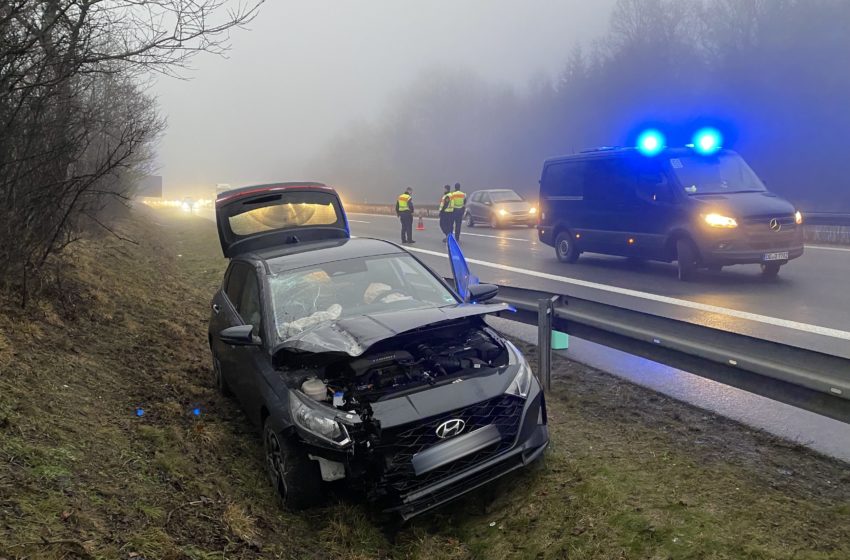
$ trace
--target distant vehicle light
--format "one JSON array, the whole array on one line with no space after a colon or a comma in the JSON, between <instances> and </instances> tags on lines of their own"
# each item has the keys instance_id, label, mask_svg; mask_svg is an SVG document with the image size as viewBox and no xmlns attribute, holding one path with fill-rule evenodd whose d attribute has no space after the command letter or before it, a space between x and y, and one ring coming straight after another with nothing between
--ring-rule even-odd
<instances>
[{"instance_id":1,"label":"distant vehicle light","mask_svg":"<svg viewBox=\"0 0 850 560\"><path fill-rule=\"evenodd\" d=\"M714 213L704 215L704 220L709 226L719 228L735 228L739 225L734 218Z\"/></svg>"},{"instance_id":2,"label":"distant vehicle light","mask_svg":"<svg viewBox=\"0 0 850 560\"><path fill-rule=\"evenodd\" d=\"M803 216L801 212L796 210L795 215L795 223L800 226L803 222Z\"/></svg>"},{"instance_id":3,"label":"distant vehicle light","mask_svg":"<svg viewBox=\"0 0 850 560\"><path fill-rule=\"evenodd\" d=\"M507 210L503 208L502 208L498 210L498 214L501 216L507 216L508 214Z\"/></svg>"},{"instance_id":4,"label":"distant vehicle light","mask_svg":"<svg viewBox=\"0 0 850 560\"><path fill-rule=\"evenodd\" d=\"M536 214L537 212L537 208L535 207L531 207L529 210L529 214Z\"/></svg>"},{"instance_id":5,"label":"distant vehicle light","mask_svg":"<svg viewBox=\"0 0 850 560\"><path fill-rule=\"evenodd\" d=\"M192 206L187 202L183 202L181 206L182 210L187 212L192 210Z\"/></svg>"},{"instance_id":6,"label":"distant vehicle light","mask_svg":"<svg viewBox=\"0 0 850 560\"><path fill-rule=\"evenodd\" d=\"M638 137L637 144L638 151L644 155L650 157L657 155L665 148L665 136L659 131L655 129L650 129L645 131Z\"/></svg>"},{"instance_id":7,"label":"distant vehicle light","mask_svg":"<svg viewBox=\"0 0 850 560\"><path fill-rule=\"evenodd\" d=\"M703 128L696 132L693 139L693 148L699 153L703 155L710 155L716 152L722 148L723 138L722 134L717 130L713 128Z\"/></svg>"}]
</instances>

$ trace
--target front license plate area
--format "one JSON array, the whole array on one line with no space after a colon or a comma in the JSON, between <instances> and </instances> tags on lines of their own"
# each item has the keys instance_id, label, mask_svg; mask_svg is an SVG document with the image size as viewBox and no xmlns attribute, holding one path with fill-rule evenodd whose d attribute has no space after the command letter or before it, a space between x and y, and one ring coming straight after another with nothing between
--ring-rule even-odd
<instances>
[{"instance_id":1,"label":"front license plate area","mask_svg":"<svg viewBox=\"0 0 850 560\"><path fill-rule=\"evenodd\" d=\"M767 253L763 255L763 261L779 261L788 260L790 254L786 251L787 252L777 252Z\"/></svg>"}]
</instances>

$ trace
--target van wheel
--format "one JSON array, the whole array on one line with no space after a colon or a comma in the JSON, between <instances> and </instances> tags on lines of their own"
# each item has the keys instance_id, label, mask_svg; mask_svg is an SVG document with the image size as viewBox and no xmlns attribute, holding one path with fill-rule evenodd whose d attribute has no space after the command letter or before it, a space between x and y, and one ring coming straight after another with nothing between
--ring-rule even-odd
<instances>
[{"instance_id":1,"label":"van wheel","mask_svg":"<svg viewBox=\"0 0 850 560\"><path fill-rule=\"evenodd\" d=\"M322 481L318 465L307 457L306 453L295 444L291 439L283 437L274 430L270 417L264 422L263 435L266 469L269 479L278 495L280 501L287 509L298 511L321 505L323 493Z\"/></svg>"},{"instance_id":2,"label":"van wheel","mask_svg":"<svg viewBox=\"0 0 850 560\"><path fill-rule=\"evenodd\" d=\"M678 268L678 277L680 281L691 281L695 279L697 272L697 250L692 241L688 239L679 239L676 244Z\"/></svg>"},{"instance_id":3,"label":"van wheel","mask_svg":"<svg viewBox=\"0 0 850 560\"><path fill-rule=\"evenodd\" d=\"M761 266L762 275L764 278L773 279L777 277L779 273L782 263L762 263Z\"/></svg>"},{"instance_id":4,"label":"van wheel","mask_svg":"<svg viewBox=\"0 0 850 560\"><path fill-rule=\"evenodd\" d=\"M556 256L560 262L575 263L579 257L581 252L575 244L571 233L567 231L563 231L558 234L555 241Z\"/></svg>"},{"instance_id":5,"label":"van wheel","mask_svg":"<svg viewBox=\"0 0 850 560\"><path fill-rule=\"evenodd\" d=\"M466 215L466 225L471 228L475 226L475 222L471 213L467 212Z\"/></svg>"}]
</instances>

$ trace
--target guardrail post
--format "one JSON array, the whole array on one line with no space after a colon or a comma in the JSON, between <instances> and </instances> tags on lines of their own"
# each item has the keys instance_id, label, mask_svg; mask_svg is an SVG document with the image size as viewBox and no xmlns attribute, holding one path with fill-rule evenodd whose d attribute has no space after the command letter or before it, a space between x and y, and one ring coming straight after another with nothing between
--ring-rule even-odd
<instances>
[{"instance_id":1,"label":"guardrail post","mask_svg":"<svg viewBox=\"0 0 850 560\"><path fill-rule=\"evenodd\" d=\"M542 299L538 300L538 380L546 393L551 390L551 370L552 324L554 313L554 306L559 297L555 296L550 298Z\"/></svg>"}]
</instances>

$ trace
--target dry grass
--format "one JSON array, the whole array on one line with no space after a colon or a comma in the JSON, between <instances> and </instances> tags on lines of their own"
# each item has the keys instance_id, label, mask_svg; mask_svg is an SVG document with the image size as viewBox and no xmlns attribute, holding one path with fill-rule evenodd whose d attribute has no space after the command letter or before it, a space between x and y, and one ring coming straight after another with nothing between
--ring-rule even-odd
<instances>
[{"instance_id":1,"label":"dry grass","mask_svg":"<svg viewBox=\"0 0 850 560\"><path fill-rule=\"evenodd\" d=\"M236 406L216 395L208 365L206 325L209 300L224 267L212 222L164 213L152 217L136 216L122 224L122 233L140 241L139 247L112 240L82 243L67 257L64 298L23 314L5 301L0 314L0 558L208 559L311 558L411 558L427 560L474 558L765 558L850 559L850 477L847 466L565 360L556 359L557 377L549 405L553 443L543 465L507 478L400 528L363 505L342 499L326 508L295 516L280 509L264 477L259 440Z\"/></svg>"}]
</instances>

